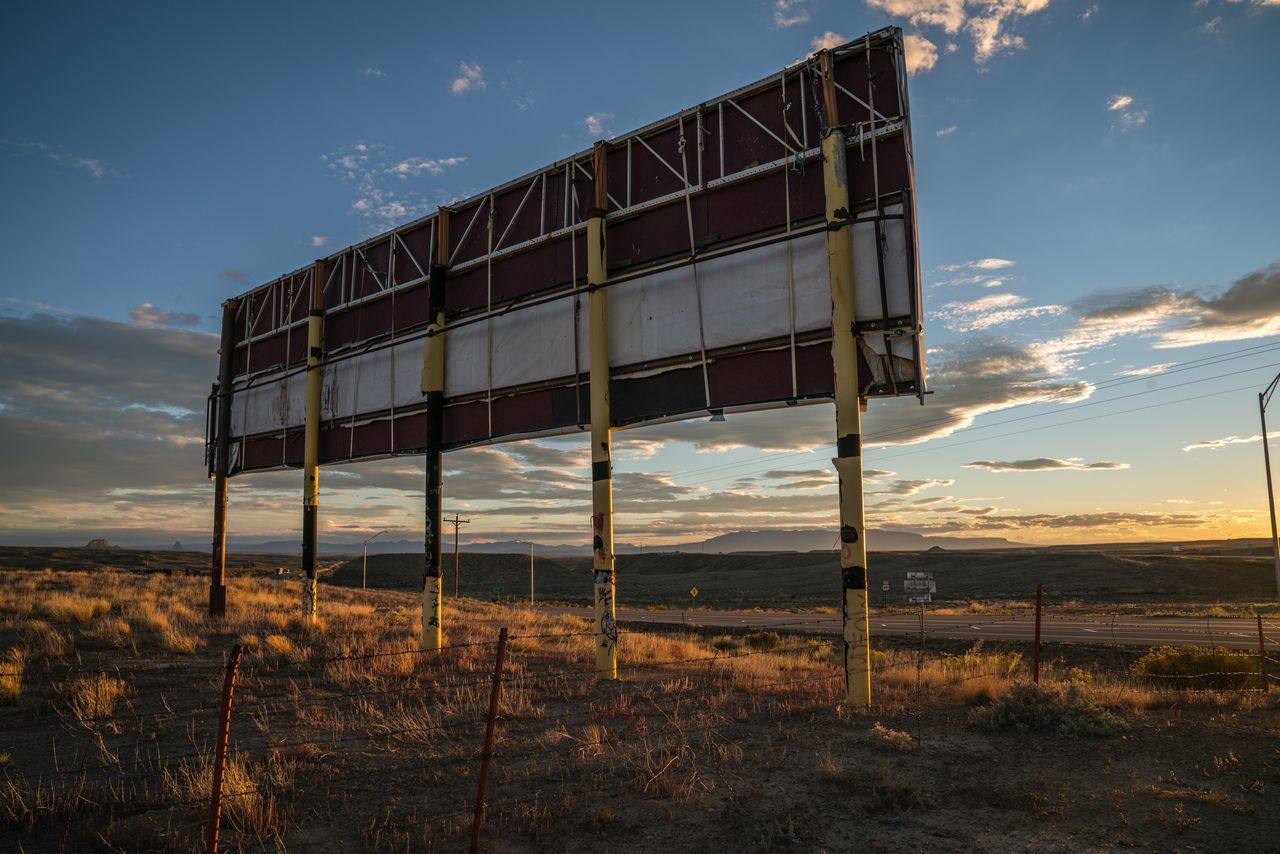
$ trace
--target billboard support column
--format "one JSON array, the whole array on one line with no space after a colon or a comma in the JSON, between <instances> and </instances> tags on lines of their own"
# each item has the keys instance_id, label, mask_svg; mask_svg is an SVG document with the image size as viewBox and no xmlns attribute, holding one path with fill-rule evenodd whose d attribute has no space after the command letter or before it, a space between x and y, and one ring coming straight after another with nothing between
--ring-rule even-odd
<instances>
[{"instance_id":1,"label":"billboard support column","mask_svg":"<svg viewBox=\"0 0 1280 854\"><path fill-rule=\"evenodd\" d=\"M304 441L304 478L302 567L304 575L302 593L302 619L305 624L313 624L317 618L318 479L321 400L323 379L324 271L324 261L315 261L312 272L312 298L308 321L306 389Z\"/></svg>"},{"instance_id":2,"label":"billboard support column","mask_svg":"<svg viewBox=\"0 0 1280 854\"><path fill-rule=\"evenodd\" d=\"M449 255L448 246L448 212L440 208L436 222L436 251L430 272L427 293L429 325L424 350L424 361L420 387L426 398L425 485L425 566L422 591L422 649L429 651L439 650L443 644L442 619L442 550L443 546L442 475L445 338L444 292Z\"/></svg>"},{"instance_id":3,"label":"billboard support column","mask_svg":"<svg viewBox=\"0 0 1280 854\"><path fill-rule=\"evenodd\" d=\"M599 679L617 679L617 638L615 600L616 589L612 510L612 483L610 438L611 422L609 386L610 374L608 336L607 256L605 222L608 201L606 179L606 151L604 142L596 142L593 154L594 200L587 222L590 411L591 419L592 513L596 664L596 674Z\"/></svg>"},{"instance_id":4,"label":"billboard support column","mask_svg":"<svg viewBox=\"0 0 1280 854\"><path fill-rule=\"evenodd\" d=\"M223 303L218 383L216 399L216 435L213 464L215 485L212 554L209 601L209 613L211 617L224 617L226 612L226 524L229 493L231 406L234 366L234 322L239 300L233 299Z\"/></svg>"},{"instance_id":5,"label":"billboard support column","mask_svg":"<svg viewBox=\"0 0 1280 854\"><path fill-rule=\"evenodd\" d=\"M821 55L826 131L821 143L826 209L828 266L832 303L832 353L835 373L834 392L837 433L837 457L833 460L839 480L840 552L843 597L842 608L845 657L846 703L851 706L870 706L871 697L863 470L861 455L861 418L852 239L847 227L854 221L850 211L845 136L838 119L832 54L825 50Z\"/></svg>"}]
</instances>

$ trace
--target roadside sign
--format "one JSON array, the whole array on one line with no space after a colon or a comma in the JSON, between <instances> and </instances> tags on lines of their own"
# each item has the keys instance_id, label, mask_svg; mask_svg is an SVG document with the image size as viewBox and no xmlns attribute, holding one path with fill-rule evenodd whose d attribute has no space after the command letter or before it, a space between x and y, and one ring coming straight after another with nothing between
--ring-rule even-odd
<instances>
[{"instance_id":1,"label":"roadside sign","mask_svg":"<svg viewBox=\"0 0 1280 854\"><path fill-rule=\"evenodd\" d=\"M909 579L903 582L905 592L928 593L937 592L936 584L933 580Z\"/></svg>"},{"instance_id":2,"label":"roadside sign","mask_svg":"<svg viewBox=\"0 0 1280 854\"><path fill-rule=\"evenodd\" d=\"M906 572L906 579L927 580L933 580L933 574L926 572Z\"/></svg>"},{"instance_id":3,"label":"roadside sign","mask_svg":"<svg viewBox=\"0 0 1280 854\"><path fill-rule=\"evenodd\" d=\"M909 602L913 604L923 604L931 602L931 596L927 593L922 595L914 595L909 598Z\"/></svg>"},{"instance_id":4,"label":"roadside sign","mask_svg":"<svg viewBox=\"0 0 1280 854\"><path fill-rule=\"evenodd\" d=\"M504 593L504 586L496 586L492 588L492 592L496 594L500 594Z\"/></svg>"},{"instance_id":5,"label":"roadside sign","mask_svg":"<svg viewBox=\"0 0 1280 854\"><path fill-rule=\"evenodd\" d=\"M891 587L889 579L882 582L882 591L886 593L890 591Z\"/></svg>"},{"instance_id":6,"label":"roadside sign","mask_svg":"<svg viewBox=\"0 0 1280 854\"><path fill-rule=\"evenodd\" d=\"M698 590L696 586L691 588L690 592L690 596L694 598L698 595Z\"/></svg>"}]
</instances>

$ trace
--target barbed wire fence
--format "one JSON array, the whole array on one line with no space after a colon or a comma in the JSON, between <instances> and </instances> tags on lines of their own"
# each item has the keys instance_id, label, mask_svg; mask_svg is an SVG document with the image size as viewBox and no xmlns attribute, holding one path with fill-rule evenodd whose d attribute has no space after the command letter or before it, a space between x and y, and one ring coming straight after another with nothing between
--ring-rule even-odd
<instances>
[{"instance_id":1,"label":"barbed wire fence","mask_svg":"<svg viewBox=\"0 0 1280 854\"><path fill-rule=\"evenodd\" d=\"M370 776L416 779L424 796L415 822L419 832L452 840L470 822L537 818L539 811L592 794L638 789L641 793L700 786L692 756L697 750L733 751L735 729L790 712L796 704L833 707L842 699L841 638L813 636L813 626L759 623L737 629L793 632L759 649L735 647L708 654L642 658L620 665L618 682L600 682L582 663L548 664L545 644L570 643L595 634L583 631L532 633L451 645L431 653L415 648L298 656L291 660L262 655L242 666L235 648L218 652L218 661L183 666L84 667L45 660L35 672L11 671L0 676L38 681L55 694L70 683L145 677L173 679L203 668L188 684L205 690L178 703L158 696L155 708L55 705L61 727L27 750L47 751L50 762L32 773L4 767L8 824L16 824L75 805L110 810L113 804L193 810L170 834L199 834L209 851L220 850L218 830L225 826L237 835L235 844L270 842L272 819L288 795L300 795L299 768L316 773L326 792L368 786ZM920 650L880 666L881 688L914 725L916 746L926 741L925 712L937 696L966 683L1023 678L1017 657L931 651L929 626L922 624ZM1216 690L1265 691L1280 662L1265 650L1279 624L1259 618L1256 666L1191 673L1137 672L1126 663L1120 683L1146 687L1165 681L1181 690L1202 683ZM621 762L622 775L591 769L585 759L607 755ZM510 666L489 672L499 648L510 645ZM998 626L1012 621L1006 617L964 622L973 627ZM163 744L160 734L182 734L183 748ZM1240 632L1197 632L1238 643ZM1072 644L1073 648L1114 650L1115 644ZM683 764L694 770L679 783L671 781ZM480 792L474 801L455 796L467 787ZM741 701L734 715L725 706L729 695ZM1227 660L1244 663L1249 656L1234 651ZM130 748L119 743L127 734L139 738ZM492 773L492 789L485 791L485 765ZM209 702L221 682L220 703ZM1114 629L1122 623L1091 620Z\"/></svg>"}]
</instances>

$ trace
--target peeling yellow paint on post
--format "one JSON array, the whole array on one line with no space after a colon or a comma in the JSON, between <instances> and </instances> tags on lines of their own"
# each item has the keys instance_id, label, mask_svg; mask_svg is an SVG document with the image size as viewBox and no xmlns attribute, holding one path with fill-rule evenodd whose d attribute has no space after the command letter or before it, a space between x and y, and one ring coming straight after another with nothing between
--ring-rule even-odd
<instances>
[{"instance_id":1,"label":"peeling yellow paint on post","mask_svg":"<svg viewBox=\"0 0 1280 854\"><path fill-rule=\"evenodd\" d=\"M855 330L855 296L852 240L848 227L852 219L849 203L845 134L839 126L831 53L823 52L820 58L828 130L821 143L826 208L828 265L832 304L832 353L835 373L834 396L836 411L837 456L833 461L839 479L840 555L843 597L842 606L845 659L846 701L849 705L868 706L871 701L867 581L867 558L864 519L863 467L861 455L861 416L857 338Z\"/></svg>"},{"instance_id":2,"label":"peeling yellow paint on post","mask_svg":"<svg viewBox=\"0 0 1280 854\"><path fill-rule=\"evenodd\" d=\"M302 616L304 623L315 623L318 614L317 589L318 483L321 398L323 379L324 267L323 261L315 261L312 273L312 302L308 322L306 389L304 438L304 486Z\"/></svg>"},{"instance_id":3,"label":"peeling yellow paint on post","mask_svg":"<svg viewBox=\"0 0 1280 854\"><path fill-rule=\"evenodd\" d=\"M613 533L610 430L611 425L609 381L608 293L602 286L607 282L607 262L605 216L608 201L605 180L605 143L598 142L594 151L594 169L595 185L594 204L587 221L588 294L592 486L592 521L596 661L596 677L603 679L617 679L617 639L615 597L616 587Z\"/></svg>"},{"instance_id":4,"label":"peeling yellow paint on post","mask_svg":"<svg viewBox=\"0 0 1280 854\"><path fill-rule=\"evenodd\" d=\"M424 351L420 388L426 399L425 527L424 538L425 564L422 589L421 618L422 627L421 644L425 651L441 650L444 642L442 624L442 581L443 495L442 472L443 437L443 413L445 382L445 327L444 292L449 254L448 224L449 211L442 209L437 213L434 262L430 271L428 287L428 310L430 321Z\"/></svg>"}]
</instances>

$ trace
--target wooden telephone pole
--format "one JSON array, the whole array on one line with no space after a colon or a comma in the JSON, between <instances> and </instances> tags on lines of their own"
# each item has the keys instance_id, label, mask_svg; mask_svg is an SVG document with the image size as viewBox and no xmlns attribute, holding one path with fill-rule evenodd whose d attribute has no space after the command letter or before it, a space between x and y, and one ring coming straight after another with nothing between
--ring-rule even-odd
<instances>
[{"instance_id":1,"label":"wooden telephone pole","mask_svg":"<svg viewBox=\"0 0 1280 854\"><path fill-rule=\"evenodd\" d=\"M453 524L454 530L454 579L453 592L454 598L458 598L459 584L459 529L460 525L469 523L469 519L460 519L456 513L453 518L444 518L443 522Z\"/></svg>"}]
</instances>

